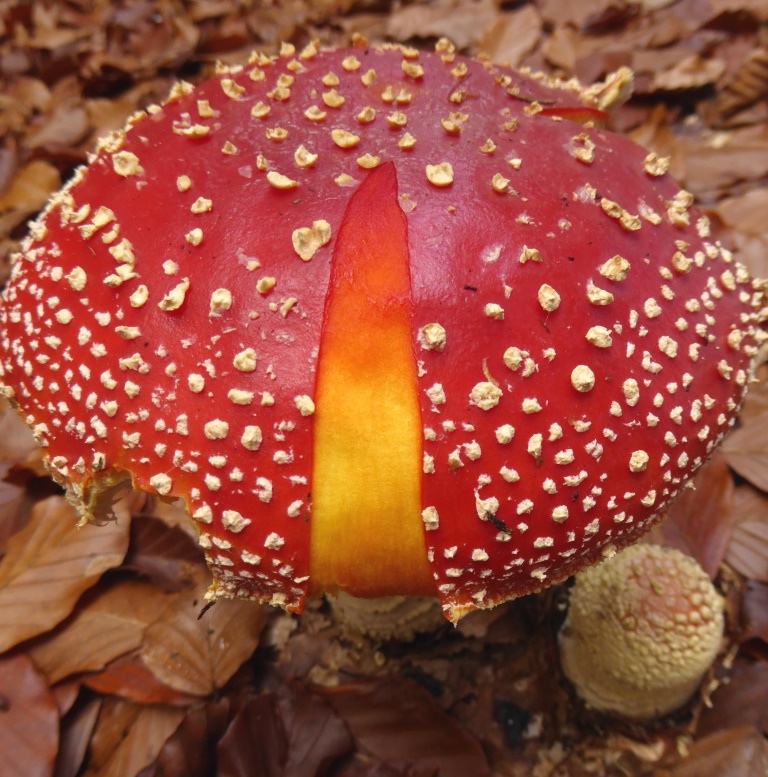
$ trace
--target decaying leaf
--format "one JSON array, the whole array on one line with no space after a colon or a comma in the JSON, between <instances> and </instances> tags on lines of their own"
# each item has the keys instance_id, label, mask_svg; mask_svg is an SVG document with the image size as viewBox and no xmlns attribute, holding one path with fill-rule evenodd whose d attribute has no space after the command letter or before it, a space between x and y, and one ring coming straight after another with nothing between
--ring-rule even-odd
<instances>
[{"instance_id":1,"label":"decaying leaf","mask_svg":"<svg viewBox=\"0 0 768 777\"><path fill-rule=\"evenodd\" d=\"M737 777L764 777L768 769L768 744L756 729L748 727L725 729L698 741L692 746L687 758L672 771L672 777L723 777L728 774Z\"/></svg>"},{"instance_id":2,"label":"decaying leaf","mask_svg":"<svg viewBox=\"0 0 768 777\"><path fill-rule=\"evenodd\" d=\"M76 513L62 497L51 497L33 507L28 525L8 542L8 552L0 564L0 652L54 627L70 614L79 596L96 582L105 571L120 564L128 547L129 517L126 513L118 520L102 527L88 525L78 529Z\"/></svg>"},{"instance_id":3,"label":"decaying leaf","mask_svg":"<svg viewBox=\"0 0 768 777\"><path fill-rule=\"evenodd\" d=\"M200 548L186 531L177 526L170 527L165 522L154 516L140 515L133 518L131 526L131 537L130 546L122 567L138 572L148 579L157 588L166 592L179 591L194 584L195 576L204 565L204 558ZM184 520L188 522L188 518L184 515Z\"/></svg>"},{"instance_id":4,"label":"decaying leaf","mask_svg":"<svg viewBox=\"0 0 768 777\"><path fill-rule=\"evenodd\" d=\"M155 704L185 707L200 701L199 697L174 690L159 680L145 665L138 650L115 659L102 671L84 678L83 683L86 687L104 695L117 696L141 704Z\"/></svg>"},{"instance_id":5,"label":"decaying leaf","mask_svg":"<svg viewBox=\"0 0 768 777\"><path fill-rule=\"evenodd\" d=\"M60 744L56 759L56 765L54 777L76 777L83 763L101 706L101 699L91 699L75 705L61 720Z\"/></svg>"},{"instance_id":6,"label":"decaying leaf","mask_svg":"<svg viewBox=\"0 0 768 777\"><path fill-rule=\"evenodd\" d=\"M79 605L74 615L58 628L32 645L28 652L52 684L73 674L89 671L101 670L112 660L139 647L146 629L150 623L162 617L172 598L148 583L123 579L99 591L84 604Z\"/></svg>"},{"instance_id":7,"label":"decaying leaf","mask_svg":"<svg viewBox=\"0 0 768 777\"><path fill-rule=\"evenodd\" d=\"M706 736L719 730L733 727L750 726L764 734L768 734L768 695L765 690L768 686L768 664L760 662L750 664L738 663L727 680L716 689L711 698L711 706L703 711L700 721L698 731L701 736Z\"/></svg>"},{"instance_id":8,"label":"decaying leaf","mask_svg":"<svg viewBox=\"0 0 768 777\"><path fill-rule=\"evenodd\" d=\"M720 450L732 468L755 486L764 491L768 491L768 411L751 423L736 430L727 438Z\"/></svg>"},{"instance_id":9,"label":"decaying leaf","mask_svg":"<svg viewBox=\"0 0 768 777\"><path fill-rule=\"evenodd\" d=\"M715 454L712 459L694 478L694 490L687 490L674 501L665 520L654 531L654 536L659 538L659 543L674 547L695 558L712 580L716 577L730 542L736 516L733 509L734 489L732 477L724 458L719 454Z\"/></svg>"},{"instance_id":10,"label":"decaying leaf","mask_svg":"<svg viewBox=\"0 0 768 777\"><path fill-rule=\"evenodd\" d=\"M536 46L540 37L542 21L538 12L533 5L524 5L519 9L499 15L493 23L484 33L479 43L480 49L490 57L493 62L508 63L513 67L518 67L523 60Z\"/></svg>"},{"instance_id":11,"label":"decaying leaf","mask_svg":"<svg viewBox=\"0 0 768 777\"><path fill-rule=\"evenodd\" d=\"M741 640L760 639L768 645L768 584L748 580L744 587L742 603L742 631L740 635Z\"/></svg>"},{"instance_id":12,"label":"decaying leaf","mask_svg":"<svg viewBox=\"0 0 768 777\"><path fill-rule=\"evenodd\" d=\"M477 43L479 36L496 19L498 12L496 3L491 0L438 0L429 4L409 4L395 9L386 19L386 33L395 40L404 41L414 37L448 37L461 49Z\"/></svg>"},{"instance_id":13,"label":"decaying leaf","mask_svg":"<svg viewBox=\"0 0 768 777\"><path fill-rule=\"evenodd\" d=\"M768 583L768 521L747 521L739 521L734 530L726 558L729 564L741 574L748 578L762 582Z\"/></svg>"},{"instance_id":14,"label":"decaying leaf","mask_svg":"<svg viewBox=\"0 0 768 777\"><path fill-rule=\"evenodd\" d=\"M201 615L205 602L203 597L209 581L206 572L198 574L196 588L178 593L171 612L147 629L141 651L142 662L164 683L177 691L206 697L224 685L256 648L265 617L264 607L250 601L234 600L221 600Z\"/></svg>"},{"instance_id":15,"label":"decaying leaf","mask_svg":"<svg viewBox=\"0 0 768 777\"><path fill-rule=\"evenodd\" d=\"M0 657L0 771L4 777L48 777L52 772L58 746L58 713L55 702L44 679L27 656L21 654L13 657Z\"/></svg>"},{"instance_id":16,"label":"decaying leaf","mask_svg":"<svg viewBox=\"0 0 768 777\"><path fill-rule=\"evenodd\" d=\"M327 698L348 726L360 748L385 763L399 770L409 764L424 770L436 770L441 777L483 777L490 774L487 760L477 740L452 719L443 713L428 692L413 682L399 677L350 684L327 690Z\"/></svg>"},{"instance_id":17,"label":"decaying leaf","mask_svg":"<svg viewBox=\"0 0 768 777\"><path fill-rule=\"evenodd\" d=\"M91 741L88 764L83 777L134 777L154 761L166 741L174 732L184 717L184 710L158 705L138 705L120 699L107 699L102 706Z\"/></svg>"}]
</instances>

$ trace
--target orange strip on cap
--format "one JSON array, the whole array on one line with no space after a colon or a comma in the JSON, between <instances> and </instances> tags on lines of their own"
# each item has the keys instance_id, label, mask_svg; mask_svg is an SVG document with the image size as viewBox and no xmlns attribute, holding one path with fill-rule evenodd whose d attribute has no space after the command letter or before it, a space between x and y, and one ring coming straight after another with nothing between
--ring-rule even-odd
<instances>
[{"instance_id":1,"label":"orange strip on cap","mask_svg":"<svg viewBox=\"0 0 768 777\"><path fill-rule=\"evenodd\" d=\"M411 316L412 309L406 219L397 201L397 178L391 162L373 170L348 202L335 247L320 350L316 396L312 497L310 573L315 589L342 590L361 598L394 594L435 595L434 581L428 566L421 514L422 437Z\"/></svg>"}]
</instances>

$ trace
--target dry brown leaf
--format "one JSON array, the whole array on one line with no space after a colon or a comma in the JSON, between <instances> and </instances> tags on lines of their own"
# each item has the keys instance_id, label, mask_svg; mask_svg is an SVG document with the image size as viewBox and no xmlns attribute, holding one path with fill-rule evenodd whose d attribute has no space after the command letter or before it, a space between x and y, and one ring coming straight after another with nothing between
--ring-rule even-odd
<instances>
[{"instance_id":1,"label":"dry brown leaf","mask_svg":"<svg viewBox=\"0 0 768 777\"><path fill-rule=\"evenodd\" d=\"M32 510L29 524L9 541L7 553L0 565L0 652L54 627L71 613L79 596L96 582L105 571L120 564L127 550L130 520L126 513L119 520L100 527L89 525L78 529L76 513L62 497L51 497L37 504Z\"/></svg>"},{"instance_id":2,"label":"dry brown leaf","mask_svg":"<svg viewBox=\"0 0 768 777\"><path fill-rule=\"evenodd\" d=\"M153 762L168 738L172 735L185 716L185 711L177 708L155 705L144 706L118 699L106 699L103 705L91 740L88 765L82 777L134 777Z\"/></svg>"},{"instance_id":3,"label":"dry brown leaf","mask_svg":"<svg viewBox=\"0 0 768 777\"><path fill-rule=\"evenodd\" d=\"M698 728L699 736L706 736L724 728L747 726L753 727L764 734L768 734L768 664L761 662L749 664L739 662L735 665L731 674L713 693L711 699L711 706L703 709Z\"/></svg>"},{"instance_id":4,"label":"dry brown leaf","mask_svg":"<svg viewBox=\"0 0 768 777\"><path fill-rule=\"evenodd\" d=\"M730 542L736 517L734 511L734 489L732 477L724 459L720 454L715 454L712 459L694 478L695 490L685 490L674 502L668 512L667 518L654 530L654 535L658 536L660 544L674 547L695 558L709 576L715 579Z\"/></svg>"},{"instance_id":5,"label":"dry brown leaf","mask_svg":"<svg viewBox=\"0 0 768 777\"><path fill-rule=\"evenodd\" d=\"M50 194L60 188L61 180L58 170L51 164L43 160L32 160L16 176L11 185L0 198L0 235L7 235L26 219L35 214L44 206Z\"/></svg>"},{"instance_id":6,"label":"dry brown leaf","mask_svg":"<svg viewBox=\"0 0 768 777\"><path fill-rule=\"evenodd\" d=\"M760 639L768 645L768 584L760 583L749 579L744 586L742 598L742 612L741 616L742 628L740 635L741 640Z\"/></svg>"},{"instance_id":7,"label":"dry brown leaf","mask_svg":"<svg viewBox=\"0 0 768 777\"><path fill-rule=\"evenodd\" d=\"M276 698L271 693L258 696L249 698L234 718L227 730L218 743L217 754L218 768L216 777L250 777L257 763L260 777L284 777L283 766L287 756L288 741L278 712Z\"/></svg>"},{"instance_id":8,"label":"dry brown leaf","mask_svg":"<svg viewBox=\"0 0 768 777\"><path fill-rule=\"evenodd\" d=\"M740 475L761 490L768 492L768 412L766 412L732 432L723 444L720 450L725 457L729 465Z\"/></svg>"},{"instance_id":9,"label":"dry brown leaf","mask_svg":"<svg viewBox=\"0 0 768 777\"><path fill-rule=\"evenodd\" d=\"M718 206L716 210L726 224L735 229L753 235L764 235L766 231L766 214L768 214L768 188L760 187L748 191L740 196L723 199Z\"/></svg>"},{"instance_id":10,"label":"dry brown leaf","mask_svg":"<svg viewBox=\"0 0 768 777\"><path fill-rule=\"evenodd\" d=\"M0 771L4 777L47 777L51 775L58 745L58 732L59 718L55 702L43 677L38 672L30 659L23 654L12 657L0 657Z\"/></svg>"},{"instance_id":11,"label":"dry brown leaf","mask_svg":"<svg viewBox=\"0 0 768 777\"><path fill-rule=\"evenodd\" d=\"M482 36L479 42L479 49L497 63L507 63L513 67L518 67L525 57L535 48L539 41L542 25L541 17L536 9L530 5L526 5L516 10L500 14Z\"/></svg>"},{"instance_id":12,"label":"dry brown leaf","mask_svg":"<svg viewBox=\"0 0 768 777\"><path fill-rule=\"evenodd\" d=\"M416 683L397 676L341 686L324 691L328 700L347 725L361 750L399 769L411 765L428 773L433 769L442 777L484 777L491 774L486 758L478 741L455 720L440 710L432 696Z\"/></svg>"},{"instance_id":13,"label":"dry brown leaf","mask_svg":"<svg viewBox=\"0 0 768 777\"><path fill-rule=\"evenodd\" d=\"M256 648L265 617L265 608L253 602L236 600L219 600L200 617L208 581L206 572L197 575L197 585L194 590L178 593L172 611L147 629L141 652L143 662L162 682L174 689L185 693L206 696L223 687L237 670Z\"/></svg>"},{"instance_id":14,"label":"dry brown leaf","mask_svg":"<svg viewBox=\"0 0 768 777\"><path fill-rule=\"evenodd\" d=\"M579 29L587 25L590 20L598 17L612 7L626 7L627 3L622 0L580 0L576 2L572 0L539 0L538 4L545 20L554 25L564 25L569 24Z\"/></svg>"},{"instance_id":15,"label":"dry brown leaf","mask_svg":"<svg viewBox=\"0 0 768 777\"><path fill-rule=\"evenodd\" d=\"M724 61L719 59L705 59L698 55L694 54L683 59L671 68L655 74L652 84L652 90L673 91L691 89L697 89L715 82L724 73L726 65Z\"/></svg>"},{"instance_id":16,"label":"dry brown leaf","mask_svg":"<svg viewBox=\"0 0 768 777\"><path fill-rule=\"evenodd\" d=\"M138 581L121 580L99 591L84 605L80 604L72 617L51 633L43 637L30 647L29 653L37 665L46 675L50 683L55 683L64 678L80 672L101 670L112 660L139 647L145 630L148 625L160 617L172 599L150 584Z\"/></svg>"},{"instance_id":17,"label":"dry brown leaf","mask_svg":"<svg viewBox=\"0 0 768 777\"><path fill-rule=\"evenodd\" d=\"M145 777L210 777L216 773L216 746L226 728L232 705L230 696L222 699L211 701L203 707L198 706L190 711L175 732L166 742L159 754L152 771L147 773Z\"/></svg>"},{"instance_id":18,"label":"dry brown leaf","mask_svg":"<svg viewBox=\"0 0 768 777\"><path fill-rule=\"evenodd\" d=\"M5 554L8 541L15 533L21 530L26 523L27 513L25 493L22 487L0 480L0 559ZM0 478L4 478L8 473L9 467L8 463L0 463Z\"/></svg>"},{"instance_id":19,"label":"dry brown leaf","mask_svg":"<svg viewBox=\"0 0 768 777\"><path fill-rule=\"evenodd\" d=\"M0 402L0 443L0 461L7 461L13 463L18 463L25 460L33 450L37 448L30 428L9 405L7 400L3 398Z\"/></svg>"},{"instance_id":20,"label":"dry brown leaf","mask_svg":"<svg viewBox=\"0 0 768 777\"><path fill-rule=\"evenodd\" d=\"M768 771L768 744L756 729L749 727L727 729L713 734L694 743L691 748L688 757L676 768L672 771L672 777L764 777Z\"/></svg>"},{"instance_id":21,"label":"dry brown leaf","mask_svg":"<svg viewBox=\"0 0 768 777\"><path fill-rule=\"evenodd\" d=\"M569 74L573 72L578 56L580 37L571 27L557 27L550 36L546 37L542 45L542 52L547 62Z\"/></svg>"},{"instance_id":22,"label":"dry brown leaf","mask_svg":"<svg viewBox=\"0 0 768 777\"><path fill-rule=\"evenodd\" d=\"M190 537L188 533L177 526L170 527L163 521L153 516L141 515L132 518L130 547L123 563L123 567L139 573L147 578L155 586L165 592L175 592L194 584L195 574L199 574L204 567L204 557L198 544ZM185 522L189 524L189 519L185 517Z\"/></svg>"},{"instance_id":23,"label":"dry brown leaf","mask_svg":"<svg viewBox=\"0 0 768 777\"><path fill-rule=\"evenodd\" d=\"M492 0L437 0L429 4L404 5L393 10L387 20L387 34L398 41L405 41L415 37L449 37L459 49L463 49L475 45L483 31L495 20L498 14L497 4Z\"/></svg>"},{"instance_id":24,"label":"dry brown leaf","mask_svg":"<svg viewBox=\"0 0 768 777\"><path fill-rule=\"evenodd\" d=\"M98 699L91 699L74 707L61 721L60 745L56 758L54 777L76 777L83 762L98 715L102 702Z\"/></svg>"},{"instance_id":25,"label":"dry brown leaf","mask_svg":"<svg viewBox=\"0 0 768 777\"><path fill-rule=\"evenodd\" d=\"M762 582L768 582L768 521L763 522L755 521L742 521L735 527L726 557L727 562L738 572L748 578Z\"/></svg>"},{"instance_id":26,"label":"dry brown leaf","mask_svg":"<svg viewBox=\"0 0 768 777\"><path fill-rule=\"evenodd\" d=\"M85 677L83 681L85 686L99 693L111 696L117 696L141 704L155 704L177 706L188 706L199 701L199 697L177 691L162 683L144 664L138 650L113 660L102 672Z\"/></svg>"},{"instance_id":27,"label":"dry brown leaf","mask_svg":"<svg viewBox=\"0 0 768 777\"><path fill-rule=\"evenodd\" d=\"M741 181L754 181L768 174L768 127L758 125L726 132L712 133L702 141L698 136L681 135L675 140L684 163L684 171L681 182L688 190L701 197L726 190Z\"/></svg>"}]
</instances>

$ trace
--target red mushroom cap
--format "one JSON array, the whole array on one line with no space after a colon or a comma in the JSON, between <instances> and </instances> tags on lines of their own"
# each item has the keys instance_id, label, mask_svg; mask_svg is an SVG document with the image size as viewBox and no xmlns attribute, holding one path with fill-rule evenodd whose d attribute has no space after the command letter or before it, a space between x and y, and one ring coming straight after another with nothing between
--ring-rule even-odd
<instances>
[{"instance_id":1,"label":"red mushroom cap","mask_svg":"<svg viewBox=\"0 0 768 777\"><path fill-rule=\"evenodd\" d=\"M764 299L728 252L709 238L708 224L666 172L665 162L616 134L571 122L603 115L573 84L566 88L459 56L443 41L434 55L396 47L296 52L286 45L278 58L260 56L197 87L179 83L166 104L134 117L127 131L113 134L36 222L16 262L2 302L2 375L5 389L45 446L53 473L91 519L104 490L129 473L136 488L186 501L215 577L213 595L252 597L300 610L305 594L322 586L357 594L438 593L450 619L553 583L633 541L655 521L730 428L747 386Z\"/></svg>"}]
</instances>

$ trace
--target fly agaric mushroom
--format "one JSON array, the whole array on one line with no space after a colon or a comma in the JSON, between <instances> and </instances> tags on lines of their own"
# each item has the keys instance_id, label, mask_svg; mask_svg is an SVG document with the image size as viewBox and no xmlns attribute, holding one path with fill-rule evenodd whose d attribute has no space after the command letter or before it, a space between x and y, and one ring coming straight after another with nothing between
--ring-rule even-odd
<instances>
[{"instance_id":1,"label":"fly agaric mushroom","mask_svg":"<svg viewBox=\"0 0 768 777\"><path fill-rule=\"evenodd\" d=\"M672 712L691 698L719 651L724 629L723 602L706 573L693 559L675 549L638 543L603 563L579 572L570 595L569 615L560 633L560 654L563 671L584 700L597 710L617 713L633 719L647 719Z\"/></svg>"},{"instance_id":2,"label":"fly agaric mushroom","mask_svg":"<svg viewBox=\"0 0 768 777\"><path fill-rule=\"evenodd\" d=\"M343 590L354 596L437 595L449 620L556 582L635 540L650 527L727 432L746 391L764 298L728 252L709 237L707 221L666 173L666 161L589 122L604 115L590 95L610 101L626 78L592 92L458 56L444 40L434 54L393 46L324 50L283 46L279 56L254 55L245 67L226 67L197 89L180 82L166 104L131 117L127 131L113 133L32 226L4 294L0 324L4 389L45 448L49 467L88 521L96 518L116 485L129 476L135 488L186 502L215 579L209 596L246 597L300 611L308 593Z\"/></svg>"}]
</instances>

